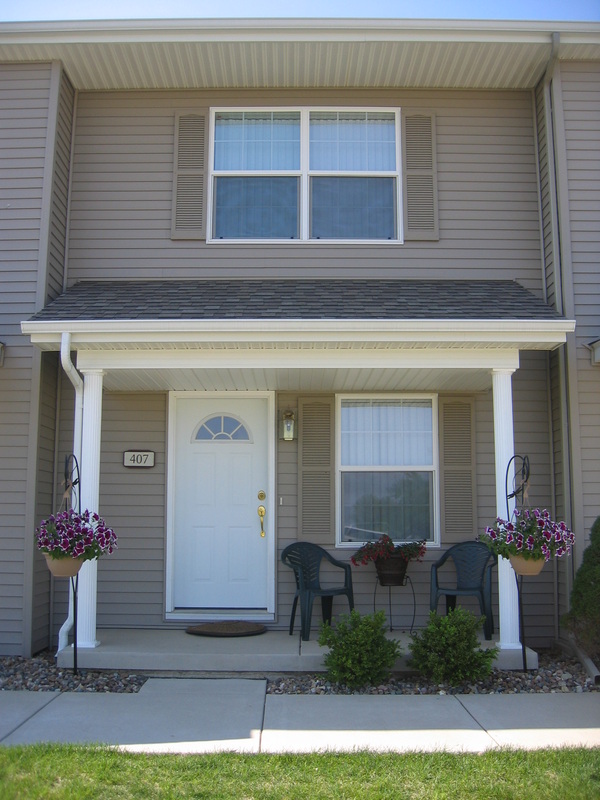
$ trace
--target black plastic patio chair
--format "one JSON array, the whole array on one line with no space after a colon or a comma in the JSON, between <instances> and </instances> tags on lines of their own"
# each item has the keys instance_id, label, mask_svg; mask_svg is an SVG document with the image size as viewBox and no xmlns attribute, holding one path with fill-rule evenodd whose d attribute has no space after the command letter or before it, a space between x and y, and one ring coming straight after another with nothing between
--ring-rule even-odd
<instances>
[{"instance_id":1,"label":"black plastic patio chair","mask_svg":"<svg viewBox=\"0 0 600 800\"><path fill-rule=\"evenodd\" d=\"M282 562L293 570L296 583L296 590L292 607L289 630L289 635L293 634L294 623L298 600L300 600L301 624L301 636L304 641L309 640L314 599L320 596L323 621L331 623L333 598L344 594L348 599L350 610L354 609L354 602L351 569L350 565L333 558L326 550L316 544L305 542L297 542L287 546L283 551L281 557ZM323 558L335 567L344 570L344 584L329 587L321 585L320 571Z\"/></svg>"},{"instance_id":2,"label":"black plastic patio chair","mask_svg":"<svg viewBox=\"0 0 600 800\"><path fill-rule=\"evenodd\" d=\"M497 563L497 558L483 542L469 541L451 546L431 568L430 609L436 612L440 596L446 595L446 612L455 608L457 596L472 596L478 599L481 612L485 617L484 624L484 633L486 640L490 640L494 631L494 624L492 608L492 569ZM446 576L438 576L438 572L448 559L452 559L456 572L456 579L451 584L447 581L442 583Z\"/></svg>"}]
</instances>

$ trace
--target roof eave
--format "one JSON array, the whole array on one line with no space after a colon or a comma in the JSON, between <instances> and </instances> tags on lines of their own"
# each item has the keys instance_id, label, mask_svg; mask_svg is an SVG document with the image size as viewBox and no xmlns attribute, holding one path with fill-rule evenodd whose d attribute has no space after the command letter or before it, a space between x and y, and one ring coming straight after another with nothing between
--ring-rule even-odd
<instances>
[{"instance_id":1,"label":"roof eave","mask_svg":"<svg viewBox=\"0 0 600 800\"><path fill-rule=\"evenodd\" d=\"M404 88L501 89L531 89L539 80L553 54L560 59L600 59L600 23L369 19L211 19L207 20L152 20L71 22L0 23L0 61L25 62L61 61L75 87L83 91L116 90L318 88L395 88L399 82Z\"/></svg>"},{"instance_id":2,"label":"roof eave","mask_svg":"<svg viewBox=\"0 0 600 800\"><path fill-rule=\"evenodd\" d=\"M21 324L23 333L31 337L31 342L44 349L59 350L62 333L69 333L73 349L150 346L159 349L185 345L198 347L220 345L235 346L241 344L284 346L290 343L301 344L326 343L328 347L346 346L352 342L367 346L382 345L400 347L453 347L457 348L498 347L551 350L565 343L567 334L575 330L575 320L328 320L301 319L295 320L237 320L222 320L26 321Z\"/></svg>"}]
</instances>

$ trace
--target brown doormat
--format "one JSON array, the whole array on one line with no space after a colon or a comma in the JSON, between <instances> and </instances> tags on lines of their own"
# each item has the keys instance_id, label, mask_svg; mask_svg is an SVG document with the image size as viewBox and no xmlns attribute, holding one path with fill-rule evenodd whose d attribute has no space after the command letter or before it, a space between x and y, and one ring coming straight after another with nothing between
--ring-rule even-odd
<instances>
[{"instance_id":1,"label":"brown doormat","mask_svg":"<svg viewBox=\"0 0 600 800\"><path fill-rule=\"evenodd\" d=\"M263 624L240 621L215 621L188 627L185 632L193 635L219 637L233 637L250 636L262 634L266 632L266 628Z\"/></svg>"}]
</instances>

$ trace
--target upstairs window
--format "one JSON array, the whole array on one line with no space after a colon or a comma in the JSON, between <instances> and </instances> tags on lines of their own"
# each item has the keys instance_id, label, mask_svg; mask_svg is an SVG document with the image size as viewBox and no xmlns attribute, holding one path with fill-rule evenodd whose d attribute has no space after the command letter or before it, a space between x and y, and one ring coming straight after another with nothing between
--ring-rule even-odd
<instances>
[{"instance_id":1,"label":"upstairs window","mask_svg":"<svg viewBox=\"0 0 600 800\"><path fill-rule=\"evenodd\" d=\"M398 110L215 110L212 114L211 190L212 194L210 227L213 240L249 240L402 241L400 154L400 120Z\"/></svg>"}]
</instances>

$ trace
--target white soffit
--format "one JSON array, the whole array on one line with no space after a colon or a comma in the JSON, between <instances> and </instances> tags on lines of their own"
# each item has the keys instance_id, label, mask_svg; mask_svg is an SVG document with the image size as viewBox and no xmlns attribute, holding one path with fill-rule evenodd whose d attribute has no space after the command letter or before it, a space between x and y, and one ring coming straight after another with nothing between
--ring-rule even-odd
<instances>
[{"instance_id":1,"label":"white soffit","mask_svg":"<svg viewBox=\"0 0 600 800\"><path fill-rule=\"evenodd\" d=\"M395 20L289 20L197 20L116 22L0 23L0 61L61 61L76 88L83 91L139 89L233 89L349 87L471 89L532 89L542 76L551 57L553 33L560 33L559 58L565 60L600 59L600 23L491 22Z\"/></svg>"}]
</instances>

